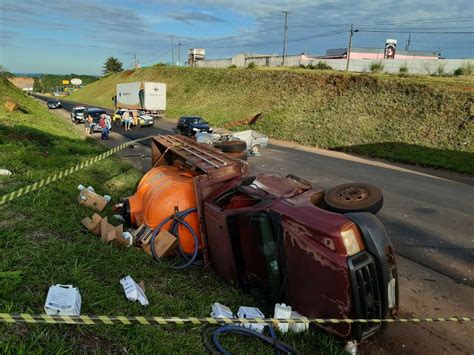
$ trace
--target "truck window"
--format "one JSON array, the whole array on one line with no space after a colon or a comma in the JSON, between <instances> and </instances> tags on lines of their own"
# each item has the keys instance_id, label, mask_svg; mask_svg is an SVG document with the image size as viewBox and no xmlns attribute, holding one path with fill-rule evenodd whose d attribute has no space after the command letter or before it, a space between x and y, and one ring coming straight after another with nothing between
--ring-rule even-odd
<instances>
[{"instance_id":1,"label":"truck window","mask_svg":"<svg viewBox=\"0 0 474 355\"><path fill-rule=\"evenodd\" d=\"M250 288L255 286L267 288L272 295L279 295L281 291L281 287L282 283L279 262L279 254L278 247L279 233L274 233L274 229L269 215L265 212L260 212L256 213L250 213L231 216L228 219L228 226L233 247L237 270L246 270L240 276L244 285Z\"/></svg>"}]
</instances>

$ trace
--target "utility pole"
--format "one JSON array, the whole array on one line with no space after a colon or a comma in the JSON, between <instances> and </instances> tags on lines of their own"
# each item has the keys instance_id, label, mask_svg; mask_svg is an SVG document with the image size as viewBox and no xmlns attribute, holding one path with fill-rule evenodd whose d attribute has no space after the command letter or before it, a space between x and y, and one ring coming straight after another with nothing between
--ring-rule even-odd
<instances>
[{"instance_id":1,"label":"utility pole","mask_svg":"<svg viewBox=\"0 0 474 355\"><path fill-rule=\"evenodd\" d=\"M411 40L411 34L410 32L408 39L405 49L406 50L408 51L410 46Z\"/></svg>"},{"instance_id":2,"label":"utility pole","mask_svg":"<svg viewBox=\"0 0 474 355\"><path fill-rule=\"evenodd\" d=\"M137 67L137 59L135 51L134 51L133 55L134 61L134 69L138 68Z\"/></svg>"},{"instance_id":3,"label":"utility pole","mask_svg":"<svg viewBox=\"0 0 474 355\"><path fill-rule=\"evenodd\" d=\"M178 43L178 66L181 66L180 57L180 51L181 45L182 45L180 41Z\"/></svg>"},{"instance_id":4,"label":"utility pole","mask_svg":"<svg viewBox=\"0 0 474 355\"><path fill-rule=\"evenodd\" d=\"M359 31L358 29L354 30L353 27L353 25L351 24L349 40L349 42L346 57L347 55L346 70L347 72L349 69L350 58L352 43L352 38L354 33Z\"/></svg>"},{"instance_id":5,"label":"utility pole","mask_svg":"<svg viewBox=\"0 0 474 355\"><path fill-rule=\"evenodd\" d=\"M174 60L174 37L172 34L171 39L172 59L172 66L174 66L175 65Z\"/></svg>"},{"instance_id":6,"label":"utility pole","mask_svg":"<svg viewBox=\"0 0 474 355\"><path fill-rule=\"evenodd\" d=\"M286 44L286 40L288 27L287 24L288 14L291 14L291 12L287 11L282 11L283 14L285 14L285 21L284 30L283 45L282 62L282 66L286 65L285 64L285 60Z\"/></svg>"}]
</instances>

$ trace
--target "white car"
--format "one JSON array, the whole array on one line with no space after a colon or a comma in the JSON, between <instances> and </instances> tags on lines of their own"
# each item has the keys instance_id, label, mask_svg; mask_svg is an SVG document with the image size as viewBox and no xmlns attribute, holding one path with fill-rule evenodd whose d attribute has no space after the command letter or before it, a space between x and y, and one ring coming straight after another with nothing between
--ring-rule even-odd
<instances>
[{"instance_id":1,"label":"white car","mask_svg":"<svg viewBox=\"0 0 474 355\"><path fill-rule=\"evenodd\" d=\"M79 106L77 107L73 107L72 111L71 112L71 121L77 123L75 124L79 123L84 122L85 119L84 116L85 107Z\"/></svg>"}]
</instances>

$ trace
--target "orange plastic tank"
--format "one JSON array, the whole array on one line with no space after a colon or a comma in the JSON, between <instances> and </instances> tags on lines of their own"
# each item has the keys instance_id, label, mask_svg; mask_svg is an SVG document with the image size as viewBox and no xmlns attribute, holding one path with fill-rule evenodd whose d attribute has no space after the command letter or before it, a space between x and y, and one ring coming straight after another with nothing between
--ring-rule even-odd
<instances>
[{"instance_id":1,"label":"orange plastic tank","mask_svg":"<svg viewBox=\"0 0 474 355\"><path fill-rule=\"evenodd\" d=\"M139 226L144 223L151 228L155 228L164 220L169 216L174 214L176 209L181 212L197 206L193 181L194 173L172 166L159 166L152 169L143 176L138 185L136 194L128 198L130 218L131 225ZM190 232L184 226L178 225L179 241L182 249L185 253L192 254L194 251L194 240ZM194 212L185 217L185 221L192 227L198 236L199 242L199 250L202 250L202 245L197 212ZM170 221L162 228L168 230L172 221Z\"/></svg>"}]
</instances>

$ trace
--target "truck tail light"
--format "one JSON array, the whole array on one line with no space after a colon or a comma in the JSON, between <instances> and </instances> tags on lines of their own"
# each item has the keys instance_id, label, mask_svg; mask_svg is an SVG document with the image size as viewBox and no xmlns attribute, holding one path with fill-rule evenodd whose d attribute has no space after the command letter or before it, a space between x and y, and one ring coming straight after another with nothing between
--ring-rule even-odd
<instances>
[{"instance_id":1,"label":"truck tail light","mask_svg":"<svg viewBox=\"0 0 474 355\"><path fill-rule=\"evenodd\" d=\"M342 228L341 232L341 236L347 255L351 256L357 253L362 250L364 246L357 226L353 223L349 223Z\"/></svg>"}]
</instances>

